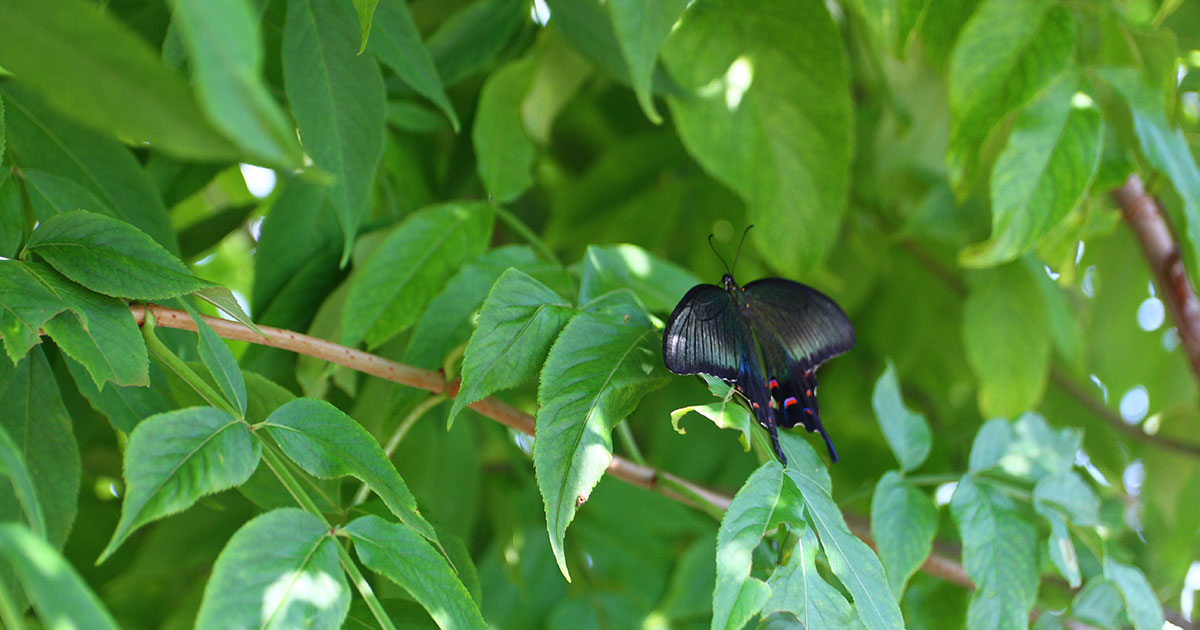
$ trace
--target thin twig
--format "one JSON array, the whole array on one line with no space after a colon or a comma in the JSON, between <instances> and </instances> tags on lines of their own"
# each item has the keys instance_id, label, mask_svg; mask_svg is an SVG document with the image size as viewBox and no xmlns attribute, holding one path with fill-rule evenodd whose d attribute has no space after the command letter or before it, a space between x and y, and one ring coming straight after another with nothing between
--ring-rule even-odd
<instances>
[{"instance_id":1,"label":"thin twig","mask_svg":"<svg viewBox=\"0 0 1200 630\"><path fill-rule=\"evenodd\" d=\"M1112 195L1126 221L1135 232L1164 301L1175 322L1182 343L1196 376L1200 380L1200 301L1189 278L1177 240L1157 200L1145 191L1142 181L1137 174L1131 174L1123 187L1113 191Z\"/></svg>"}]
</instances>

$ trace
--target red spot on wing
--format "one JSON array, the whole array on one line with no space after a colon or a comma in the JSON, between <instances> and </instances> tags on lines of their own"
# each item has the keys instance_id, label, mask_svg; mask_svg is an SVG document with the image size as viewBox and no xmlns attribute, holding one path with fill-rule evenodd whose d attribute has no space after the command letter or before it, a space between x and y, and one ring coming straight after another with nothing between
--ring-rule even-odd
<instances>
[{"instance_id":1,"label":"red spot on wing","mask_svg":"<svg viewBox=\"0 0 1200 630\"><path fill-rule=\"evenodd\" d=\"M798 403L797 399L794 397L788 397L784 402L784 407L785 409L789 407Z\"/></svg>"},{"instance_id":2,"label":"red spot on wing","mask_svg":"<svg viewBox=\"0 0 1200 630\"><path fill-rule=\"evenodd\" d=\"M778 388L778 381L774 379L771 379L768 384L769 389L773 390L774 389Z\"/></svg>"},{"instance_id":3,"label":"red spot on wing","mask_svg":"<svg viewBox=\"0 0 1200 630\"><path fill-rule=\"evenodd\" d=\"M759 409L760 407L759 403L751 401L753 402L751 404L753 409Z\"/></svg>"},{"instance_id":4,"label":"red spot on wing","mask_svg":"<svg viewBox=\"0 0 1200 630\"><path fill-rule=\"evenodd\" d=\"M811 389L807 389L806 392L806 397L811 397L813 396L813 392Z\"/></svg>"}]
</instances>

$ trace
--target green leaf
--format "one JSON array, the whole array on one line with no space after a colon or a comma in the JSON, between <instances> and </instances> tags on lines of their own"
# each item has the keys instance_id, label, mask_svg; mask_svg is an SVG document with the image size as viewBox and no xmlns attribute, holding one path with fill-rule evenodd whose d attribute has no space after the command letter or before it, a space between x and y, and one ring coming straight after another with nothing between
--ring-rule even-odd
<instances>
[{"instance_id":1,"label":"green leaf","mask_svg":"<svg viewBox=\"0 0 1200 630\"><path fill-rule=\"evenodd\" d=\"M453 85L480 70L494 59L528 20L528 10L521 0L477 0L460 9L448 17L428 39L428 46L436 61L439 73L446 85Z\"/></svg>"},{"instance_id":2,"label":"green leaf","mask_svg":"<svg viewBox=\"0 0 1200 630\"><path fill-rule=\"evenodd\" d=\"M1122 628L1125 622L1122 614L1124 607L1121 593L1113 582L1107 580L1101 575L1096 575L1088 581L1084 587L1075 597L1071 604L1071 616L1085 622L1103 628Z\"/></svg>"},{"instance_id":3,"label":"green leaf","mask_svg":"<svg viewBox=\"0 0 1200 630\"><path fill-rule=\"evenodd\" d=\"M16 178L0 169L0 256L8 258L15 258L25 236L26 228L22 197ZM3 124L3 99L0 99L0 132Z\"/></svg>"},{"instance_id":4,"label":"green leaf","mask_svg":"<svg viewBox=\"0 0 1200 630\"><path fill-rule=\"evenodd\" d=\"M0 555L16 572L24 591L32 602L46 628L84 628L99 630L109 629L117 630L118 626L101 602L67 560L60 555L53 547L19 523L0 523Z\"/></svg>"},{"instance_id":5,"label":"green leaf","mask_svg":"<svg viewBox=\"0 0 1200 630\"><path fill-rule=\"evenodd\" d=\"M366 49L374 20L374 16L376 11L379 0L351 0L354 5L361 29L361 43L358 52L360 55Z\"/></svg>"},{"instance_id":6,"label":"green leaf","mask_svg":"<svg viewBox=\"0 0 1200 630\"><path fill-rule=\"evenodd\" d=\"M264 425L286 455L304 470L319 478L354 476L368 485L384 502L392 513L413 530L435 543L438 538L432 527L419 513L416 500L377 442L361 425L329 403L309 398L299 398L284 404L271 413Z\"/></svg>"},{"instance_id":7,"label":"green leaf","mask_svg":"<svg viewBox=\"0 0 1200 630\"><path fill-rule=\"evenodd\" d=\"M889 361L884 372L876 382L872 397L872 404L876 418L887 442L900 464L901 471L910 471L919 467L927 459L931 446L931 431L927 422L923 415L909 410L904 404L893 364Z\"/></svg>"},{"instance_id":8,"label":"green leaf","mask_svg":"<svg viewBox=\"0 0 1200 630\"><path fill-rule=\"evenodd\" d=\"M694 412L712 421L720 429L732 429L740 432L739 440L746 451L749 451L755 428L756 422L745 408L736 403L731 403L731 395L720 402L704 405L694 405L673 410L670 415L673 428L682 435L687 432L678 424L683 416L690 412ZM706 379L711 377L703 375Z\"/></svg>"},{"instance_id":9,"label":"green leaf","mask_svg":"<svg viewBox=\"0 0 1200 630\"><path fill-rule=\"evenodd\" d=\"M978 400L980 412L984 417L1012 417L1036 406L1044 392L1049 369L1050 343L1045 311L1037 285L1021 264L1010 264L978 273L972 279L963 308L963 338L967 361L979 381Z\"/></svg>"},{"instance_id":10,"label":"green leaf","mask_svg":"<svg viewBox=\"0 0 1200 630\"><path fill-rule=\"evenodd\" d=\"M203 496L237 486L247 480L257 467L262 443L253 437L246 423L222 411L209 407L195 407L171 411L145 419L131 433L124 460L126 495L122 504L121 518L111 539L96 563L104 562L135 529L147 523L186 509Z\"/></svg>"},{"instance_id":11,"label":"green leaf","mask_svg":"<svg viewBox=\"0 0 1200 630\"><path fill-rule=\"evenodd\" d=\"M1082 582L1082 576L1077 554L1065 520L1059 512L1052 510L1036 510L1040 512L1050 526L1050 534L1048 538L1048 554L1052 562L1061 574L1072 588L1079 588Z\"/></svg>"},{"instance_id":12,"label":"green leaf","mask_svg":"<svg viewBox=\"0 0 1200 630\"><path fill-rule=\"evenodd\" d=\"M0 3L0 23L5 23L7 36L0 40L0 64L38 92L58 110L96 128L138 143L147 142L169 153L189 159L221 161L235 158L236 148L207 122L196 102L185 79L160 61L159 57L134 31L107 12L97 11L93 4L80 0L66 0L50 3L34 3L6 0Z\"/></svg>"},{"instance_id":13,"label":"green leaf","mask_svg":"<svg viewBox=\"0 0 1200 630\"><path fill-rule=\"evenodd\" d=\"M1182 131L1174 127L1168 120L1165 114L1166 105L1161 93L1147 85L1136 71L1121 69L1104 69L1100 73L1128 104L1142 154L1153 168L1166 175L1183 202L1187 240L1190 244L1193 260L1200 259L1200 171Z\"/></svg>"},{"instance_id":14,"label":"green leaf","mask_svg":"<svg viewBox=\"0 0 1200 630\"><path fill-rule=\"evenodd\" d=\"M197 350L203 362L227 401L245 417L247 406L247 395L245 382L241 369L229 348L193 307L185 301L180 301L198 327Z\"/></svg>"},{"instance_id":15,"label":"green leaf","mask_svg":"<svg viewBox=\"0 0 1200 630\"><path fill-rule=\"evenodd\" d=\"M496 282L481 309L476 329L466 349L462 371L462 385L447 419L448 425L463 408L497 391L514 387L535 377L554 340L573 315L570 303L535 279L517 269L508 269Z\"/></svg>"},{"instance_id":16,"label":"green leaf","mask_svg":"<svg viewBox=\"0 0 1200 630\"><path fill-rule=\"evenodd\" d=\"M244 311L230 289L222 286L213 286L200 289L194 292L195 297L201 299L219 309L246 327L260 335L266 337L263 333Z\"/></svg>"},{"instance_id":17,"label":"green leaf","mask_svg":"<svg viewBox=\"0 0 1200 630\"><path fill-rule=\"evenodd\" d=\"M275 101L262 77L263 53L258 30L258 16L246 0L172 0L173 14L172 26L177 26L187 54L200 103L211 121L242 149L262 163L284 168L296 168L302 164L302 153L292 125L283 111Z\"/></svg>"},{"instance_id":18,"label":"green leaf","mask_svg":"<svg viewBox=\"0 0 1200 630\"><path fill-rule=\"evenodd\" d=\"M155 300L179 296L213 284L195 278L184 264L148 236L127 223L99 214L80 210L56 215L42 222L30 237L25 249L40 256L62 274L94 291L107 295L142 300Z\"/></svg>"},{"instance_id":19,"label":"green leaf","mask_svg":"<svg viewBox=\"0 0 1200 630\"><path fill-rule=\"evenodd\" d=\"M532 84L537 64L535 57L528 57L510 62L490 75L483 85L476 116L472 129L472 142L475 150L478 175L493 202L503 204L513 201L533 185L531 170L537 150L524 128L521 113L522 104Z\"/></svg>"},{"instance_id":20,"label":"green leaf","mask_svg":"<svg viewBox=\"0 0 1200 630\"><path fill-rule=\"evenodd\" d=\"M611 430L631 412L643 396L665 385L668 379L662 362L659 337L640 313L632 315L580 313L568 323L551 349L542 371L538 394L537 435L533 456L537 482L544 501L551 546L563 575L569 578L563 546L566 529L612 460Z\"/></svg>"},{"instance_id":21,"label":"green leaf","mask_svg":"<svg viewBox=\"0 0 1200 630\"><path fill-rule=\"evenodd\" d=\"M950 61L948 81L949 101L952 116L950 138L946 159L949 178L959 198L964 198L979 174L980 152L996 124L1052 82L1067 65L1075 46L1075 26L1071 12L1046 0L1011 2L1007 0L985 0L964 27Z\"/></svg>"},{"instance_id":22,"label":"green leaf","mask_svg":"<svg viewBox=\"0 0 1200 630\"><path fill-rule=\"evenodd\" d=\"M1034 487L1033 500L1035 508L1040 512L1049 507L1057 508L1075 524L1084 527L1091 527L1099 524L1100 500L1096 493L1078 474L1071 470L1064 470L1054 474L1048 475L1040 479Z\"/></svg>"},{"instance_id":23,"label":"green leaf","mask_svg":"<svg viewBox=\"0 0 1200 630\"><path fill-rule=\"evenodd\" d=\"M624 288L632 289L651 311L669 313L689 290L702 281L689 271L662 259L636 245L623 244L610 246L589 246L584 254L580 284L580 303L586 303L604 294Z\"/></svg>"},{"instance_id":24,"label":"green leaf","mask_svg":"<svg viewBox=\"0 0 1200 630\"><path fill-rule=\"evenodd\" d=\"M1158 601L1153 589L1140 569L1116 561L1106 556L1104 560L1104 576L1115 584L1125 603L1126 612L1135 630L1157 630L1163 627L1164 621L1162 608Z\"/></svg>"},{"instance_id":25,"label":"green leaf","mask_svg":"<svg viewBox=\"0 0 1200 630\"><path fill-rule=\"evenodd\" d=\"M89 291L67 280L47 265L5 260L0 262L0 336L10 359L16 362L38 341L39 328L51 337L67 355L84 364L98 387L110 380L119 385L148 385L146 349L139 330L127 306L118 300Z\"/></svg>"},{"instance_id":26,"label":"green leaf","mask_svg":"<svg viewBox=\"0 0 1200 630\"><path fill-rule=\"evenodd\" d=\"M938 523L938 511L929 497L904 480L894 471L888 471L880 479L875 488L871 505L871 530L880 559L887 570L887 575L892 594L899 600L909 579L930 554Z\"/></svg>"},{"instance_id":27,"label":"green leaf","mask_svg":"<svg viewBox=\"0 0 1200 630\"><path fill-rule=\"evenodd\" d=\"M180 232L181 259L191 261L197 259L204 253L220 244L223 240L236 230L243 227L252 213L259 208L258 203L247 203L225 207L191 224Z\"/></svg>"},{"instance_id":28,"label":"green leaf","mask_svg":"<svg viewBox=\"0 0 1200 630\"><path fill-rule=\"evenodd\" d=\"M994 418L985 422L975 436L968 460L968 471L975 472L987 469L1000 464L1003 457L1011 448L1015 438L1009 422L1001 418Z\"/></svg>"},{"instance_id":29,"label":"green leaf","mask_svg":"<svg viewBox=\"0 0 1200 630\"><path fill-rule=\"evenodd\" d=\"M660 124L662 120L653 103L653 82L659 50L688 4L687 0L671 0L647 3L636 0L611 0L606 4L618 43L627 64L631 83L643 112L654 124Z\"/></svg>"},{"instance_id":30,"label":"green leaf","mask_svg":"<svg viewBox=\"0 0 1200 630\"><path fill-rule=\"evenodd\" d=\"M374 36L369 44L372 52L411 88L434 103L447 116L455 133L459 131L460 123L446 93L431 54L422 41L407 5L403 0L384 0L375 8L374 27ZM364 30L364 44L366 44L366 31Z\"/></svg>"},{"instance_id":31,"label":"green leaf","mask_svg":"<svg viewBox=\"0 0 1200 630\"><path fill-rule=\"evenodd\" d=\"M335 178L329 193L341 224L343 236L343 264L347 261L360 223L369 205L371 188L383 150L386 119L385 89L378 66L372 57L358 55L360 32L355 15L345 0L288 0L282 52L285 90L304 145L317 167L332 174Z\"/></svg>"},{"instance_id":32,"label":"green leaf","mask_svg":"<svg viewBox=\"0 0 1200 630\"><path fill-rule=\"evenodd\" d=\"M87 189L127 222L149 235L172 253L178 250L176 236L161 198L142 167L127 149L108 137L84 128L52 111L36 96L27 89L7 81L0 88L4 101L10 154L20 155L23 169L37 169L66 178Z\"/></svg>"},{"instance_id":33,"label":"green leaf","mask_svg":"<svg viewBox=\"0 0 1200 630\"><path fill-rule=\"evenodd\" d=\"M1032 256L1026 256L1023 260L1027 270L1036 279L1046 310L1051 337L1055 350L1068 367L1078 374L1084 374L1087 361L1087 341L1078 314L1069 299L1066 291L1046 273L1044 264Z\"/></svg>"},{"instance_id":34,"label":"green leaf","mask_svg":"<svg viewBox=\"0 0 1200 630\"><path fill-rule=\"evenodd\" d=\"M868 23L883 40L893 55L900 58L904 58L910 37L926 8L926 0L859 0ZM933 12L947 11L949 7L938 6Z\"/></svg>"},{"instance_id":35,"label":"green leaf","mask_svg":"<svg viewBox=\"0 0 1200 630\"><path fill-rule=\"evenodd\" d=\"M441 628L488 628L477 605L445 559L435 551L428 542L404 525L387 522L375 516L364 516L351 522L344 529L354 543L356 554L367 567L391 580L402 587L427 610Z\"/></svg>"},{"instance_id":36,"label":"green leaf","mask_svg":"<svg viewBox=\"0 0 1200 630\"><path fill-rule=\"evenodd\" d=\"M748 203L747 219L760 227L750 237L771 267L790 273L812 269L834 248L846 208L853 134L848 70L840 33L821 0L771 0L749 4L728 0L710 0L692 4L664 49L664 58L675 79L694 93L686 97L667 97L677 130L687 150L709 174L739 194ZM804 246L797 246L797 235L803 235Z\"/></svg>"},{"instance_id":37,"label":"green leaf","mask_svg":"<svg viewBox=\"0 0 1200 630\"><path fill-rule=\"evenodd\" d=\"M328 200L324 189L301 178L293 178L280 183L281 188L262 224L254 264L254 282L251 294L251 311L261 318L272 302L304 267L323 253L338 246L340 240L335 237L338 230L336 214Z\"/></svg>"},{"instance_id":38,"label":"green leaf","mask_svg":"<svg viewBox=\"0 0 1200 630\"><path fill-rule=\"evenodd\" d=\"M803 437L791 432L781 432L779 436L781 446L790 461L784 473L793 481L803 497L810 523L818 535L831 569L851 595L859 618L867 630L902 629L904 625L898 604L892 595L883 566L870 547L850 531L839 508L831 496L831 482L824 464L816 453Z\"/></svg>"},{"instance_id":39,"label":"green leaf","mask_svg":"<svg viewBox=\"0 0 1200 630\"><path fill-rule=\"evenodd\" d=\"M414 323L435 292L463 263L484 250L491 235L492 211L488 204L479 202L451 202L432 207L411 216L393 230L374 251L351 281L343 312L343 344L353 344L365 338L369 347L377 346Z\"/></svg>"},{"instance_id":40,"label":"green leaf","mask_svg":"<svg viewBox=\"0 0 1200 630\"><path fill-rule=\"evenodd\" d=\"M952 515L959 529L963 543L963 562L965 570L977 587L971 598L968 610L967 627L973 630L986 629L1026 628L1031 610L1036 599L1039 580L1036 551L1036 529L1018 513L1016 505L1002 491L975 481L973 476L967 475L958 483L950 505Z\"/></svg>"},{"instance_id":41,"label":"green leaf","mask_svg":"<svg viewBox=\"0 0 1200 630\"><path fill-rule=\"evenodd\" d=\"M42 222L57 214L81 209L85 209L119 219L119 215L103 201L85 187L68 178L37 169L24 169L19 172L20 178L24 181L25 187L34 216Z\"/></svg>"},{"instance_id":42,"label":"green leaf","mask_svg":"<svg viewBox=\"0 0 1200 630\"><path fill-rule=\"evenodd\" d=\"M47 533L45 520L29 470L22 452L4 427L0 424L0 473L11 482L12 490L28 525L31 531L40 538L46 539ZM3 513L10 518L19 513L14 510L4 510Z\"/></svg>"},{"instance_id":43,"label":"green leaf","mask_svg":"<svg viewBox=\"0 0 1200 630\"><path fill-rule=\"evenodd\" d=\"M1055 475L1067 472L1072 468L1076 455L1082 444L1082 431L1077 428L1052 429L1041 415L1028 411L1011 425L1002 419L993 419L984 424L974 441L969 459L969 470L974 472L997 467L1016 477L1037 481L1048 475Z\"/></svg>"},{"instance_id":44,"label":"green leaf","mask_svg":"<svg viewBox=\"0 0 1200 630\"><path fill-rule=\"evenodd\" d=\"M1091 99L1076 91L1077 81L1063 79L1017 116L1008 143L997 159L990 183L993 221L992 236L987 242L970 246L961 252L959 259L963 265L973 267L991 266L1011 261L1029 252L1067 216L1084 199L1100 164L1103 130L1100 112Z\"/></svg>"},{"instance_id":45,"label":"green leaf","mask_svg":"<svg viewBox=\"0 0 1200 630\"><path fill-rule=\"evenodd\" d=\"M809 526L800 528L799 537L786 564L775 569L767 582L771 595L761 609L763 617L780 610L794 614L803 628L850 628L855 626L857 620L853 609L840 592L826 582L817 570L815 560L819 550L817 536ZM790 480L785 483L784 491L798 492Z\"/></svg>"},{"instance_id":46,"label":"green leaf","mask_svg":"<svg viewBox=\"0 0 1200 630\"><path fill-rule=\"evenodd\" d=\"M173 405L168 403L170 396L162 375L157 366L150 365L150 386L118 386L107 382L103 388L98 389L83 365L68 357L64 361L77 388L95 410L107 418L112 426L127 436L142 419L170 410Z\"/></svg>"},{"instance_id":47,"label":"green leaf","mask_svg":"<svg viewBox=\"0 0 1200 630\"><path fill-rule=\"evenodd\" d=\"M321 519L296 508L284 508L262 514L244 524L229 540L213 565L194 626L199 630L226 630L237 629L280 630L303 628L336 630L341 627L350 605L350 590L339 563L337 542Z\"/></svg>"},{"instance_id":48,"label":"green leaf","mask_svg":"<svg viewBox=\"0 0 1200 630\"><path fill-rule=\"evenodd\" d=\"M762 608L772 594L772 590L760 579L751 576L753 551L763 537L776 511L783 485L783 469L777 461L770 460L758 468L746 481L734 497L722 520L717 539L716 562L716 585L713 594L713 614L711 628L715 630L740 629Z\"/></svg>"}]
</instances>

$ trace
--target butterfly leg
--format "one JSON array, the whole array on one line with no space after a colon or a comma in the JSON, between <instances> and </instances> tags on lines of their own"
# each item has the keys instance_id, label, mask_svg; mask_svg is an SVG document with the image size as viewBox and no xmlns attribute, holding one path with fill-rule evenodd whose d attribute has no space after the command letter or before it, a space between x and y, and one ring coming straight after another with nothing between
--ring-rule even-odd
<instances>
[{"instance_id":1,"label":"butterfly leg","mask_svg":"<svg viewBox=\"0 0 1200 630\"><path fill-rule=\"evenodd\" d=\"M780 445L778 435L778 428L774 414L768 415L767 428L771 437L773 447L783 466L786 468L788 460Z\"/></svg>"}]
</instances>

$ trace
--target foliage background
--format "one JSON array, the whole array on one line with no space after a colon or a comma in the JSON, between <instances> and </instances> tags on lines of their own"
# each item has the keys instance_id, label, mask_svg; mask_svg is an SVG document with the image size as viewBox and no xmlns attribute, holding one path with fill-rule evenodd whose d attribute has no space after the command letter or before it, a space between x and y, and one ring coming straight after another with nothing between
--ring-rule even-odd
<instances>
[{"instance_id":1,"label":"foliage background","mask_svg":"<svg viewBox=\"0 0 1200 630\"><path fill-rule=\"evenodd\" d=\"M491 627L739 627L759 611L709 621L725 594L746 605L745 577L719 583L714 539L726 540L742 507L787 500L790 481L711 422L670 412L715 401L699 379L669 377L655 361L656 327L689 285L724 272L705 239L729 257L745 224L756 224L736 269L741 281L775 274L813 284L843 305L858 330L858 347L821 370L821 410L844 461L829 468L834 498L854 525L870 515L892 593L872 593L914 627L1023 628L1039 610L1038 627L1157 627L1157 603L1180 625L1198 587L1197 387L1171 306L1175 288L1161 286L1110 194L1136 172L1161 202L1188 269L1200 262L1200 176L1192 152L1200 115L1197 5L1169 0L927 2L923 0L590 2L304 0L0 3L0 257L0 305L44 314L25 338L15 316L0 320L8 362L0 360L0 416L45 514L44 535L123 628L192 627L210 582L237 585L214 561L235 532L262 511L294 504L263 465L239 477L228 461L198 465L193 496L129 527L131 432L146 416L206 403L162 358L114 319L112 301L170 300L215 284L230 288L254 321L355 346L409 365L464 375L463 395L498 397L541 418L559 375L614 348L612 312L652 332L629 345L648 354L616 387L562 384L562 391L601 398L600 436L628 414L629 434L600 447L729 495L742 489L723 526L700 510L607 477L569 477L588 500L575 515L573 493L555 503L572 523L546 535L547 488L571 467L539 461L528 438L432 394L264 345L229 342L236 367L215 337L158 328L164 347L204 373L236 417L259 423L294 395L325 400L368 431L388 452L424 518L376 502L353 509L357 480L310 480L336 526L365 511L437 530L478 609ZM763 580L818 546L804 515L759 513L757 552L720 566ZM474 315L489 294L498 302L487 324L536 325L502 376L472 378ZM849 624L864 607L819 531L821 551L807 574L833 592L811 627ZM428 627L424 591L360 556L398 627ZM936 532L938 557L963 557L980 595L935 570L902 577L923 559ZM6 518L37 530L16 472L0 498ZM26 529L0 532L6 559L19 569ZM376 624L356 594L347 626ZM551 346L568 318L580 331L556 354ZM766 608L763 627L791 627L797 620ZM134 236L77 209L113 217L150 237ZM606 460L591 453L568 459L598 474ZM247 189L263 172L240 164L272 169L274 188ZM217 310L188 296L172 305ZM100 254L72 258L81 242ZM262 519L307 517L276 510ZM114 530L130 536L106 550ZM31 296L44 283L57 297Z\"/></svg>"}]
</instances>

